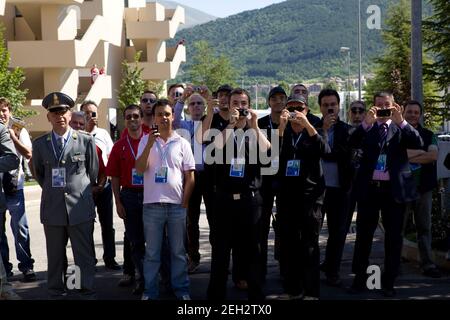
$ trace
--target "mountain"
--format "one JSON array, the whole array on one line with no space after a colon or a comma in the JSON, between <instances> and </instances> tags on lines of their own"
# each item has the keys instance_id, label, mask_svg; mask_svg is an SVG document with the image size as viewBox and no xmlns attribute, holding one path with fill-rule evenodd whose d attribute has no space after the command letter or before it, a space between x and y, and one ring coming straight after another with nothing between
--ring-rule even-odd
<instances>
[{"instance_id":1,"label":"mountain","mask_svg":"<svg viewBox=\"0 0 450 320\"><path fill-rule=\"evenodd\" d=\"M217 19L216 17L201 11L179 3L178 2L161 0L157 0L157 2L169 9L173 9L177 7L175 6L180 6L184 7L185 11L186 23L180 26L180 30L193 27L197 25L203 24ZM147 0L147 2L156 2L153 0Z\"/></svg>"},{"instance_id":2,"label":"mountain","mask_svg":"<svg viewBox=\"0 0 450 320\"><path fill-rule=\"evenodd\" d=\"M358 0L289 0L260 9L248 11L224 18L220 18L202 25L180 31L175 38L186 38L188 62L182 67L182 74L189 70L193 49L193 43L200 40L207 40L217 53L228 55L240 71L243 79L263 79L295 81L334 76L346 77L348 73L346 58L340 51L341 47L350 47L351 73L357 74L357 66ZM361 12L362 20L362 57L363 69L365 73L372 71L372 59L381 53L384 47L381 36L381 30L368 30L367 21L370 16L366 11L370 5L378 5L381 10L382 29L387 15L387 7L396 0L362 0Z\"/></svg>"}]
</instances>

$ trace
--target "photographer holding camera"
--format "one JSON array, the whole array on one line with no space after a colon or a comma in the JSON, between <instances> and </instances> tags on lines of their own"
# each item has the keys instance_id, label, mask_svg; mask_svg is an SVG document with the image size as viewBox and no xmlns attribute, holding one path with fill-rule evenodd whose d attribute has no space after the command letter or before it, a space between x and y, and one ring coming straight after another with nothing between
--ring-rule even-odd
<instances>
[{"instance_id":1,"label":"photographer holding camera","mask_svg":"<svg viewBox=\"0 0 450 320\"><path fill-rule=\"evenodd\" d=\"M363 153L355 183L356 196L358 203L357 232L352 269L356 276L353 282L350 292L355 293L360 292L366 289L367 271L374 233L377 228L380 212L385 232L385 255L384 272L381 279L384 296L389 297L395 296L394 283L399 271L402 243L402 229L406 203L417 199L418 195L414 178L409 165L407 149L419 149L422 145L422 140L418 132L403 119L403 108L395 103L393 95L386 92L379 92L374 97L374 105L368 112L362 124L351 136L350 145L362 145Z\"/></svg>"},{"instance_id":2,"label":"photographer holding camera","mask_svg":"<svg viewBox=\"0 0 450 320\"><path fill-rule=\"evenodd\" d=\"M25 210L24 185L25 175L21 164L23 160L30 161L32 154L32 143L28 131L23 127L23 123L17 120L12 117L12 107L8 100L4 98L0 98L0 119L9 129L10 136L18 156L20 165L18 169L4 173L2 182L6 200L6 205L11 217L11 228L15 241L16 255L19 262L19 270L23 273L24 281L29 282L37 280L33 269L34 260L32 258L30 248L30 237L28 224ZM1 235L2 239L0 249L7 273L12 276L12 265L9 261L9 249L4 226ZM0 223L5 224L5 213L0 213Z\"/></svg>"},{"instance_id":3,"label":"photographer holding camera","mask_svg":"<svg viewBox=\"0 0 450 320\"><path fill-rule=\"evenodd\" d=\"M212 251L211 272L207 296L208 300L221 301L226 298L226 293L230 255L231 250L238 252L243 276L248 282L248 296L250 300L264 300L261 284L260 224L262 213L262 198L260 193L261 181L261 164L257 161L250 163L251 155L254 151L266 152L270 147L270 143L260 130L258 126L256 112L250 109L250 97L248 91L238 88L229 93L229 106L231 115L229 123L225 129L215 137L214 142L216 153L223 151L225 162L213 164L213 176L215 188L214 199L215 206L212 217L213 221L211 232Z\"/></svg>"},{"instance_id":4,"label":"photographer holding camera","mask_svg":"<svg viewBox=\"0 0 450 320\"><path fill-rule=\"evenodd\" d=\"M307 297L319 299L320 277L319 264L320 260L319 237L321 218L321 208L323 203L325 191L325 182L320 159L331 150L325 139L320 136L307 117L307 111L304 97L288 99L287 109L281 113L279 129L282 140L280 156L279 182L280 188L278 195L278 206L277 220L279 224L280 242L280 264L283 268L283 285L285 294L275 297L281 300L303 299Z\"/></svg>"},{"instance_id":5,"label":"photographer holding camera","mask_svg":"<svg viewBox=\"0 0 450 320\"><path fill-rule=\"evenodd\" d=\"M339 274L342 256L347 232L348 210L349 193L351 185L351 150L349 147L348 142L350 135L351 127L339 119L340 103L340 99L339 95L335 90L329 89L325 89L320 92L318 100L323 118L316 125L319 133L328 143L332 153L326 154L322 157L322 163L326 187L326 193L323 208L323 213L327 218L328 236L326 249L325 260L321 268L326 273L326 282L328 286L338 287L342 285Z\"/></svg>"}]
</instances>

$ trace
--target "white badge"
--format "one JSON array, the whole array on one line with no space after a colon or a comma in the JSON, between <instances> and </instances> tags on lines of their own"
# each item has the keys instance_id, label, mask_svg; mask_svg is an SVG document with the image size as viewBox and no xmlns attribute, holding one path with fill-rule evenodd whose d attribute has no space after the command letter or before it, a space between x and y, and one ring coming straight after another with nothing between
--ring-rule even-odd
<instances>
[{"instance_id":1,"label":"white badge","mask_svg":"<svg viewBox=\"0 0 450 320\"><path fill-rule=\"evenodd\" d=\"M52 187L57 188L64 188L66 185L66 169L64 168L53 168L52 171Z\"/></svg>"},{"instance_id":2,"label":"white badge","mask_svg":"<svg viewBox=\"0 0 450 320\"><path fill-rule=\"evenodd\" d=\"M245 159L243 158L234 158L231 163L230 170L230 177L237 177L242 178L244 177L245 165Z\"/></svg>"},{"instance_id":3,"label":"white badge","mask_svg":"<svg viewBox=\"0 0 450 320\"><path fill-rule=\"evenodd\" d=\"M291 160L287 162L286 175L286 176L290 177L299 176L300 174L300 160Z\"/></svg>"},{"instance_id":4,"label":"white badge","mask_svg":"<svg viewBox=\"0 0 450 320\"><path fill-rule=\"evenodd\" d=\"M132 185L135 186L143 186L143 184L144 176L140 174L139 175L134 167L132 170Z\"/></svg>"},{"instance_id":5,"label":"white badge","mask_svg":"<svg viewBox=\"0 0 450 320\"><path fill-rule=\"evenodd\" d=\"M168 172L168 168L166 167L161 167L157 169L156 168L155 175L155 183L163 184L167 183Z\"/></svg>"}]
</instances>

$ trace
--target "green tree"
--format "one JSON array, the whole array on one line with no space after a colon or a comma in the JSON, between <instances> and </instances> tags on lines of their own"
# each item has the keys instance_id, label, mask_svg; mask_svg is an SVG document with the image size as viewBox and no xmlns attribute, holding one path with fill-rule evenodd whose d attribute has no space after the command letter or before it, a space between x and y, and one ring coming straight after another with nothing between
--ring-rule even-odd
<instances>
[{"instance_id":1,"label":"green tree","mask_svg":"<svg viewBox=\"0 0 450 320\"><path fill-rule=\"evenodd\" d=\"M385 26L382 32L382 36L386 46L384 53L378 58L376 58L375 77L367 82L365 99L370 107L373 103L373 96L377 91L384 90L391 91L397 103L403 105L411 98L411 5L409 0L401 0L389 8ZM433 129L437 128L440 122L438 115L436 101L436 84L430 81L424 80L424 107L425 125ZM430 58L424 54L423 59L424 63L430 63Z\"/></svg>"},{"instance_id":2,"label":"green tree","mask_svg":"<svg viewBox=\"0 0 450 320\"><path fill-rule=\"evenodd\" d=\"M199 41L194 44L195 49L195 53L192 59L192 65L188 74L189 78L194 85L206 85L210 90L214 91L221 85L226 84L235 85L235 80L238 76L238 72L232 65L229 58L224 55L217 56L212 47L205 41Z\"/></svg>"},{"instance_id":3,"label":"green tree","mask_svg":"<svg viewBox=\"0 0 450 320\"><path fill-rule=\"evenodd\" d=\"M162 95L164 92L165 87L164 82L158 81L154 81L150 80L147 82L147 86L148 90L150 90L154 92L158 95L158 97Z\"/></svg>"},{"instance_id":4,"label":"green tree","mask_svg":"<svg viewBox=\"0 0 450 320\"><path fill-rule=\"evenodd\" d=\"M124 110L125 107L131 104L139 104L139 100L142 94L147 88L147 81L142 79L142 73L143 69L138 66L139 61L141 56L141 51L136 53L134 60L134 65L131 67L127 60L122 61L122 81L119 88L118 93L119 108L120 112Z\"/></svg>"},{"instance_id":5,"label":"green tree","mask_svg":"<svg viewBox=\"0 0 450 320\"><path fill-rule=\"evenodd\" d=\"M10 56L5 44L4 35L4 27L0 25L0 96L7 98L10 102L12 106L12 110L15 117L24 118L36 114L36 112L24 109L23 104L25 101L28 90L20 88L25 78L24 71L20 68L9 69Z\"/></svg>"},{"instance_id":6,"label":"green tree","mask_svg":"<svg viewBox=\"0 0 450 320\"><path fill-rule=\"evenodd\" d=\"M428 79L433 79L437 84L440 90L444 90L446 95L441 99L448 107L450 104L450 93L448 89L450 82L450 21L449 17L450 7L450 2L447 0L430 0L430 3L433 5L434 11L433 15L424 22L424 39L428 47L426 51L432 54L435 58L432 64L426 63L424 67L425 74Z\"/></svg>"}]
</instances>

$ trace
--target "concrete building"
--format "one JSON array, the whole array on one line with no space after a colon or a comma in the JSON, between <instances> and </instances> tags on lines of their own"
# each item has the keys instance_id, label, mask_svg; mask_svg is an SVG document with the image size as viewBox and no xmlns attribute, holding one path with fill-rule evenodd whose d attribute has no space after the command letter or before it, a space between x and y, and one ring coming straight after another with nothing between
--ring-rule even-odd
<instances>
[{"instance_id":1,"label":"concrete building","mask_svg":"<svg viewBox=\"0 0 450 320\"><path fill-rule=\"evenodd\" d=\"M136 51L142 51L140 65L144 79L159 82L174 78L180 65L186 58L186 52L183 44L173 48L167 47L165 40L174 38L179 25L185 22L184 8L166 9L159 3L148 3L144 0L0 0L0 20L5 27L5 36L11 57L10 67L20 67L25 70L26 80L23 86L29 90L25 107L37 111L38 115L26 119L30 131L34 137L51 129L40 103L45 95L53 91L61 91L76 99L78 109L82 101L87 99L95 101L99 106L99 126L109 130L109 109L118 107L117 94L121 81L121 64L124 59L133 62ZM91 80L91 69L94 64L104 69L104 74L100 75L92 85Z\"/></svg>"}]
</instances>

